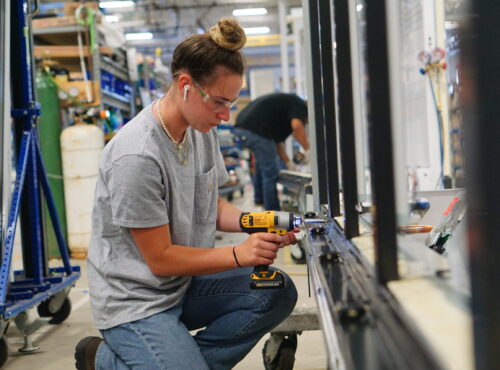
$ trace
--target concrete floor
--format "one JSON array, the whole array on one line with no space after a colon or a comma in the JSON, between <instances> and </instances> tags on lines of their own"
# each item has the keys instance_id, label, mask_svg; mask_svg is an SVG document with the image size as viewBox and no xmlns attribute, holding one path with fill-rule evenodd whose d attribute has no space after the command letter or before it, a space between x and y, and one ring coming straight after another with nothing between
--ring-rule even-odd
<instances>
[{"instance_id":1,"label":"concrete floor","mask_svg":"<svg viewBox=\"0 0 500 370\"><path fill-rule=\"evenodd\" d=\"M82 266L82 275L70 293L72 308L71 315L62 323L58 325L46 325L31 335L32 342L41 348L37 351L28 355L18 353L18 348L23 346L23 338L12 322L7 333L10 352L8 360L4 366L5 369L20 370L30 369L45 370L59 370L74 369L74 348L77 342L82 338L89 335L100 335L92 323L89 301L88 286L86 272L86 262L82 260L72 260L72 264ZM305 331L299 336L294 369L301 370L313 370L326 369L326 355L322 332L317 330L315 331ZM279 256L276 265L285 270L291 275L299 291L299 299L296 307L311 307L316 305L315 298L308 296L308 283L306 266L293 263L287 251L282 251ZM262 358L262 349L265 341L270 335L266 335L254 348L234 369L239 370L249 370L264 369ZM260 210L253 206L251 188L247 188L243 197L238 194L234 196L233 204L244 211ZM247 238L244 234L232 234L218 233L216 244L220 246L234 244ZM36 310L29 310L29 316L33 320L38 317Z\"/></svg>"}]
</instances>

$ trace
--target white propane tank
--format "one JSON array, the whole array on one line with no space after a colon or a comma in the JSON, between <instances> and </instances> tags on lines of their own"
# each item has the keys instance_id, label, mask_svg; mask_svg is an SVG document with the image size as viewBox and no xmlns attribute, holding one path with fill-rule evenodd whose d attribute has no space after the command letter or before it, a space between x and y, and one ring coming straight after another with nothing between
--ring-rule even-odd
<instances>
[{"instance_id":1,"label":"white propane tank","mask_svg":"<svg viewBox=\"0 0 500 370\"><path fill-rule=\"evenodd\" d=\"M72 258L86 258L90 241L91 229L91 216L94 199L94 193L98 175L99 161L104 145L104 132L95 125L78 123L64 129L61 134L62 163L64 180L65 203L68 237L68 244Z\"/></svg>"}]
</instances>

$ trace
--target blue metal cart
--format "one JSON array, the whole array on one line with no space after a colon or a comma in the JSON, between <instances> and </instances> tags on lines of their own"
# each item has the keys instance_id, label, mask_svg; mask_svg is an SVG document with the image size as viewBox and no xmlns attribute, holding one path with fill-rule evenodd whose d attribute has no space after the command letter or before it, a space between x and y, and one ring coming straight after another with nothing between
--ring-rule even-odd
<instances>
[{"instance_id":1,"label":"blue metal cart","mask_svg":"<svg viewBox=\"0 0 500 370\"><path fill-rule=\"evenodd\" d=\"M37 349L29 340L29 335L35 330L45 323L57 324L65 320L70 314L71 306L68 296L69 290L80 276L80 267L70 265L68 250L60 228L55 207L40 152L36 124L41 108L36 101L34 88L31 25L31 17L37 12L38 2L30 0L9 0L0 2L0 56L10 55L10 68L8 58L2 57L0 63L0 118L2 149L1 153L2 175L2 208L7 212L7 219L2 219L0 282L0 367L6 362L8 355L8 348L5 334L12 319L26 340L21 352L31 352ZM47 254L43 239L42 200L46 202L54 228L62 260L62 267L49 268ZM18 219L20 225L23 265L23 270L12 271L12 257ZM12 141L16 158L16 179L10 198L5 195L9 193L10 183L10 158L6 158L5 146L10 146ZM39 315L50 319L38 319L32 323L28 323L27 309L37 307Z\"/></svg>"}]
</instances>

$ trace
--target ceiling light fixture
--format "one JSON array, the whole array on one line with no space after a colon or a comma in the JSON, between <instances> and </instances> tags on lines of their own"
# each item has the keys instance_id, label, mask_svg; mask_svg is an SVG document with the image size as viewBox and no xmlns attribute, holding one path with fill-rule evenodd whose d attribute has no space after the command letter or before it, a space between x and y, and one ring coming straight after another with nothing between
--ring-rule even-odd
<instances>
[{"instance_id":1,"label":"ceiling light fixture","mask_svg":"<svg viewBox=\"0 0 500 370\"><path fill-rule=\"evenodd\" d=\"M264 15L268 13L268 12L266 8L243 8L241 9L237 9L233 10L233 16L245 16Z\"/></svg>"},{"instance_id":2,"label":"ceiling light fixture","mask_svg":"<svg viewBox=\"0 0 500 370\"><path fill-rule=\"evenodd\" d=\"M109 1L101 2L99 3L99 7L104 9L119 8L124 8L133 7L135 6L135 2L130 0L126 0L122 1Z\"/></svg>"},{"instance_id":3,"label":"ceiling light fixture","mask_svg":"<svg viewBox=\"0 0 500 370\"><path fill-rule=\"evenodd\" d=\"M126 40L149 40L153 38L153 34L150 32L143 32L139 33L126 33L125 36Z\"/></svg>"},{"instance_id":4,"label":"ceiling light fixture","mask_svg":"<svg viewBox=\"0 0 500 370\"><path fill-rule=\"evenodd\" d=\"M120 18L119 17L118 15L107 15L104 17L107 22L112 23L118 22Z\"/></svg>"},{"instance_id":5,"label":"ceiling light fixture","mask_svg":"<svg viewBox=\"0 0 500 370\"><path fill-rule=\"evenodd\" d=\"M270 28L268 27L246 27L248 28L244 28L245 34L248 35L265 34L270 33Z\"/></svg>"}]
</instances>

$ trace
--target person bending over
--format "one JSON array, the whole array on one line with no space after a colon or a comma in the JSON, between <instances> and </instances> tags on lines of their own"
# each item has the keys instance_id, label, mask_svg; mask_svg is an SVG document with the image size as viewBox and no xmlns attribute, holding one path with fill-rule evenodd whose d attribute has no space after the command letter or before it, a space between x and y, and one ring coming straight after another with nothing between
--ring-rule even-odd
<instances>
[{"instance_id":1,"label":"person bending over","mask_svg":"<svg viewBox=\"0 0 500 370\"><path fill-rule=\"evenodd\" d=\"M303 163L307 163L309 156L309 144L306 133L305 126L307 119L307 105L303 100L294 94L280 93L272 93L260 97L252 101L237 115L234 134L245 138L245 145L253 152L255 160L255 172L253 177L254 193L254 200L256 204L263 204L266 210L280 210L277 187L280 165L279 160L283 161L289 170L294 170L296 166L287 155L285 151L284 141L292 134L304 149L305 153Z\"/></svg>"}]
</instances>

